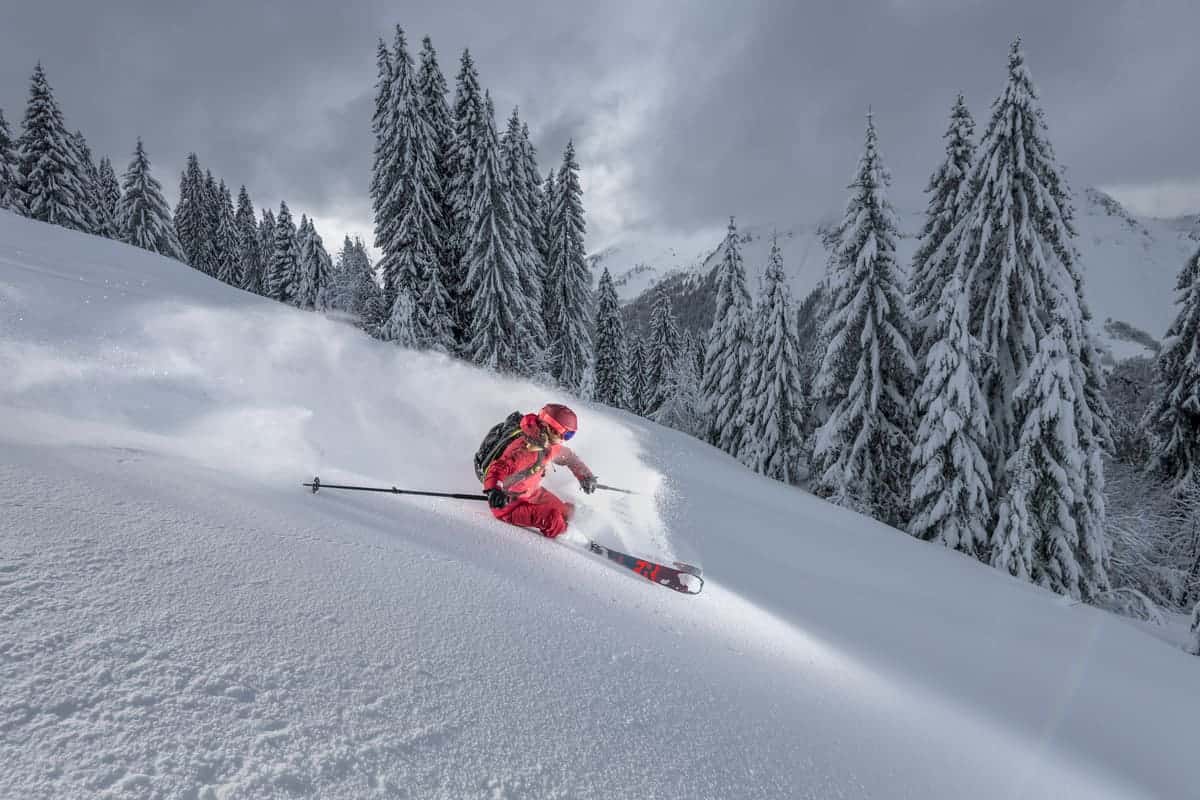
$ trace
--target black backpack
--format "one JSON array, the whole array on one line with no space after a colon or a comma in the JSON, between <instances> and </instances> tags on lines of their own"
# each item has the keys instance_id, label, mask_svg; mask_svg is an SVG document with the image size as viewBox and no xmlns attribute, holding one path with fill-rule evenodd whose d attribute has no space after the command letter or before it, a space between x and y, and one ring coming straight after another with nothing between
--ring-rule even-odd
<instances>
[{"instance_id":1,"label":"black backpack","mask_svg":"<svg viewBox=\"0 0 1200 800\"><path fill-rule=\"evenodd\" d=\"M512 440L521 434L520 424L523 414L518 411L514 411L502 422L496 424L486 434L474 457L474 466L477 479L482 482L485 474L493 461L497 459Z\"/></svg>"}]
</instances>

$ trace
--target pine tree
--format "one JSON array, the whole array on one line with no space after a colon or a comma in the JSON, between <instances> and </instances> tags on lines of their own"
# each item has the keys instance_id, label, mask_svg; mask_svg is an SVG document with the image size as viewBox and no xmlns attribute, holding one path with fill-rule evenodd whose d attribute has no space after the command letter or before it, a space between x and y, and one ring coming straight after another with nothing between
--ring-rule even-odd
<instances>
[{"instance_id":1,"label":"pine tree","mask_svg":"<svg viewBox=\"0 0 1200 800\"><path fill-rule=\"evenodd\" d=\"M309 269L313 266L311 248L311 225L306 214L302 214L301 224L297 227L296 238L297 249L296 292L292 299L293 304L302 309L312 309L315 296L315 277Z\"/></svg>"},{"instance_id":2,"label":"pine tree","mask_svg":"<svg viewBox=\"0 0 1200 800\"><path fill-rule=\"evenodd\" d=\"M332 289L331 285L332 261L324 246L323 241L311 220L303 215L301 229L297 235L299 247L299 288L297 296L297 305L302 308L324 311L331 307Z\"/></svg>"},{"instance_id":3,"label":"pine tree","mask_svg":"<svg viewBox=\"0 0 1200 800\"><path fill-rule=\"evenodd\" d=\"M643 416L646 406L646 398L649 393L647 378L647 366L642 338L636 332L632 332L627 341L627 374L629 391L626 408L632 412Z\"/></svg>"},{"instance_id":4,"label":"pine tree","mask_svg":"<svg viewBox=\"0 0 1200 800\"><path fill-rule=\"evenodd\" d=\"M1148 409L1144 423L1152 435L1153 447L1152 467L1169 481L1174 491L1182 491L1200 482L1200 353L1195 346L1200 339L1200 249L1185 264L1179 275L1176 298L1177 314L1162 343L1156 362L1157 378L1154 401Z\"/></svg>"},{"instance_id":5,"label":"pine tree","mask_svg":"<svg viewBox=\"0 0 1200 800\"><path fill-rule=\"evenodd\" d=\"M216 277L223 282L236 287L242 286L244 278L241 271L241 255L239 245L238 232L231 195L223 179L218 186L219 207L218 220L214 238Z\"/></svg>"},{"instance_id":6,"label":"pine tree","mask_svg":"<svg viewBox=\"0 0 1200 800\"><path fill-rule=\"evenodd\" d=\"M650 321L650 331L643 350L643 370L646 376L646 393L643 397L643 415L653 419L667 401L671 390L670 383L681 349L681 337L676 324L670 298L664 289L660 288L656 295Z\"/></svg>"},{"instance_id":7,"label":"pine tree","mask_svg":"<svg viewBox=\"0 0 1200 800\"><path fill-rule=\"evenodd\" d=\"M542 313L544 268L534 243L533 232L537 224L533 211L535 185L530 185L526 151L526 144L518 111L514 108L500 142L501 161L513 216L514 242L518 252L518 273L521 290L521 300L526 307L522 312L523 335L520 342L522 346L521 361L529 366L525 374L533 374L538 371L543 361L547 344Z\"/></svg>"},{"instance_id":8,"label":"pine tree","mask_svg":"<svg viewBox=\"0 0 1200 800\"><path fill-rule=\"evenodd\" d=\"M1200 656L1200 602L1198 602L1193 612L1190 628L1191 638L1189 645L1188 652L1194 655Z\"/></svg>"},{"instance_id":9,"label":"pine tree","mask_svg":"<svg viewBox=\"0 0 1200 800\"><path fill-rule=\"evenodd\" d=\"M805 404L799 373L799 349L791 300L778 244L776 239L772 245L759 303L755 312L756 326L751 370L747 374L746 400L752 428L750 438L755 446L743 454L743 460L757 471L771 478L790 484L799 481L802 446L803 416Z\"/></svg>"},{"instance_id":10,"label":"pine tree","mask_svg":"<svg viewBox=\"0 0 1200 800\"><path fill-rule=\"evenodd\" d=\"M1007 496L1008 466L1020 445L1019 436L1025 425L1015 395L1052 323L1058 325L1071 370L1074 427L1082 453L1084 481L1075 496L1073 512L1077 528L1080 596L1089 601L1107 589L1103 450L1112 444L1103 375L1090 328L1091 317L1082 291L1082 275L1073 241L1076 235L1068 187L1058 167L1036 91L1017 39L1009 50L1007 86L995 102L969 181L971 195L964 218L943 246L954 250L955 267L972 291L971 333L983 346L983 371L980 383L990 411L995 442L992 473L995 496Z\"/></svg>"},{"instance_id":11,"label":"pine tree","mask_svg":"<svg viewBox=\"0 0 1200 800\"><path fill-rule=\"evenodd\" d=\"M447 84L438 62L437 55L430 38L426 35L423 39L417 81L417 92L420 99L422 115L430 129L433 155L438 177L434 202L440 210L440 215L443 225L436 260L441 271L440 282L443 286L448 286L455 273L446 266L452 263L450 240L450 212L448 194L451 177L449 166L451 149L453 142L454 124L447 98Z\"/></svg>"},{"instance_id":12,"label":"pine tree","mask_svg":"<svg viewBox=\"0 0 1200 800\"><path fill-rule=\"evenodd\" d=\"M115 221L103 215L104 209L100 194L99 172L91 150L80 130L71 135L71 141L77 172L77 178L82 191L81 200L81 214L85 222L85 232L110 238L115 229Z\"/></svg>"},{"instance_id":13,"label":"pine tree","mask_svg":"<svg viewBox=\"0 0 1200 800\"><path fill-rule=\"evenodd\" d=\"M206 204L204 196L204 177L195 152L188 155L186 167L180 178L179 198L174 213L174 225L188 264L197 270L204 271L209 261L209 250L211 243L207 237Z\"/></svg>"},{"instance_id":14,"label":"pine tree","mask_svg":"<svg viewBox=\"0 0 1200 800\"><path fill-rule=\"evenodd\" d=\"M450 295L459 347L470 357L470 333L473 298L468 278L474 223L472 215L475 199L476 168L479 161L478 153L486 128L484 100L477 72L468 49L461 56L453 106L453 130L444 165L445 176L448 180L445 190L446 219L449 241L447 267L453 271L445 284Z\"/></svg>"},{"instance_id":15,"label":"pine tree","mask_svg":"<svg viewBox=\"0 0 1200 800\"><path fill-rule=\"evenodd\" d=\"M1017 387L1014 398L1023 426L1019 435L1019 446L1006 467L1010 476L1008 492L1001 501L992 557L993 565L1023 579L1030 580L1059 593L1079 599L1081 568L1078 560L1079 538L1074 510L1084 479L1082 448L1076 427L1073 369L1061 325L1055 325L1041 342L1021 384Z\"/></svg>"},{"instance_id":16,"label":"pine tree","mask_svg":"<svg viewBox=\"0 0 1200 800\"><path fill-rule=\"evenodd\" d=\"M184 256L173 225L169 207L161 194L161 185L151 174L149 161L139 136L133 158L124 176L122 200L118 212L118 223L123 241L150 251L181 260Z\"/></svg>"},{"instance_id":17,"label":"pine tree","mask_svg":"<svg viewBox=\"0 0 1200 800\"><path fill-rule=\"evenodd\" d=\"M395 108L393 145L398 151L398 171L386 206L395 221L389 236L380 247L383 252L381 265L394 292L407 294L415 317L412 324L417 337L415 346L449 352L454 346L449 297L443 283L439 260L446 249L446 226L443 214L443 193L438 162L438 136L425 114L425 101L405 47L402 33L398 29L396 49L392 56L393 79L391 95Z\"/></svg>"},{"instance_id":18,"label":"pine tree","mask_svg":"<svg viewBox=\"0 0 1200 800\"><path fill-rule=\"evenodd\" d=\"M15 142L11 137L11 132L1 109L0 111L0 209L8 209L21 214L26 214L24 193L21 188L20 165Z\"/></svg>"},{"instance_id":19,"label":"pine tree","mask_svg":"<svg viewBox=\"0 0 1200 800\"><path fill-rule=\"evenodd\" d=\"M979 345L968 333L969 306L959 278L953 272L943 287L935 318L927 331L928 352L924 364L924 377L916 396L918 428L912 453L913 481L911 495L913 514L909 529L913 535L985 560L988 554L989 530L992 521L990 462L991 430L986 404L979 386L980 362Z\"/></svg>"},{"instance_id":20,"label":"pine tree","mask_svg":"<svg viewBox=\"0 0 1200 800\"><path fill-rule=\"evenodd\" d=\"M582 203L582 193L573 143L569 141L556 180L555 205L551 220L550 258L546 279L547 305L550 315L545 325L550 343L549 361L554 377L568 391L578 390L584 371L590 363L592 347L588 318L591 305L591 276L586 261L584 242L585 224Z\"/></svg>"},{"instance_id":21,"label":"pine tree","mask_svg":"<svg viewBox=\"0 0 1200 800\"><path fill-rule=\"evenodd\" d=\"M527 307L523 298L519 275L520 254L514 229L514 219L499 150L499 145L488 98L483 127L484 134L477 152L474 189L473 227L467 261L469 265L468 282L472 297L470 335L467 352L474 363L507 372L524 371L529 366L521 362L522 348L518 338L524 335L521 325Z\"/></svg>"},{"instance_id":22,"label":"pine tree","mask_svg":"<svg viewBox=\"0 0 1200 800\"><path fill-rule=\"evenodd\" d=\"M547 270L548 244L545 240L546 228L544 224L546 199L538 170L536 150L531 140L528 125L522 122L521 131L521 153L524 163L526 185L529 196L529 216L530 236L532 243L539 285L543 288L540 300L544 306L544 288Z\"/></svg>"},{"instance_id":23,"label":"pine tree","mask_svg":"<svg viewBox=\"0 0 1200 800\"><path fill-rule=\"evenodd\" d=\"M281 202L280 211L274 223L274 242L270 264L266 295L283 303L296 304L298 295L299 259L297 231L286 202Z\"/></svg>"},{"instance_id":24,"label":"pine tree","mask_svg":"<svg viewBox=\"0 0 1200 800\"><path fill-rule=\"evenodd\" d=\"M106 156L101 159L98 170L99 180L99 199L103 207L101 213L106 225L111 225L103 235L113 239L120 239L120 229L117 221L121 195L121 189L115 171L109 158Z\"/></svg>"},{"instance_id":25,"label":"pine tree","mask_svg":"<svg viewBox=\"0 0 1200 800\"><path fill-rule=\"evenodd\" d=\"M828 343L813 391L829 415L816 434L814 453L818 493L897 527L907 523L913 417L911 399L915 370L909 342L909 323L904 314L903 277L894 257L898 225L885 191L890 179L880 157L873 117L868 113L865 145L838 238L840 242L830 286L830 312L823 331Z\"/></svg>"},{"instance_id":26,"label":"pine tree","mask_svg":"<svg viewBox=\"0 0 1200 800\"><path fill-rule=\"evenodd\" d=\"M920 244L914 256L910 280L909 299L910 315L913 322L913 342L919 371L923 367L927 350L925 330L933 325L942 291L954 270L953 252L941 246L964 215L970 192L967 180L974 156L973 138L975 123L966 105L964 97L960 92L952 108L946 138L945 158L931 177L925 191L929 196L924 226L920 235Z\"/></svg>"},{"instance_id":27,"label":"pine tree","mask_svg":"<svg viewBox=\"0 0 1200 800\"><path fill-rule=\"evenodd\" d=\"M274 214L270 208L264 208L259 225L259 242L262 270L259 281L259 294L266 297L273 297L271 280L272 272L272 263L274 258L276 222Z\"/></svg>"},{"instance_id":28,"label":"pine tree","mask_svg":"<svg viewBox=\"0 0 1200 800\"><path fill-rule=\"evenodd\" d=\"M395 145L396 107L393 98L394 72L392 55L384 41L380 38L377 49L377 75L375 108L372 119L372 130L375 137L374 156L370 186L375 230L375 246L381 248L391 232L388 226L393 220L389 207L395 184L398 179L398 153ZM385 273L385 291L389 301L392 297L391 287L386 285L387 277ZM398 28L397 35L402 37L402 33Z\"/></svg>"},{"instance_id":29,"label":"pine tree","mask_svg":"<svg viewBox=\"0 0 1200 800\"><path fill-rule=\"evenodd\" d=\"M257 294L262 294L263 262L259 231L254 208L244 184L239 191L237 209L235 213L235 225L239 266L240 286L247 291Z\"/></svg>"},{"instance_id":30,"label":"pine tree","mask_svg":"<svg viewBox=\"0 0 1200 800\"><path fill-rule=\"evenodd\" d=\"M695 362L690 347L685 347L677 355L669 370L663 390L660 394L658 407L651 417L655 422L693 436L701 436L704 431L703 419L700 412L701 402L699 379L695 372Z\"/></svg>"},{"instance_id":31,"label":"pine tree","mask_svg":"<svg viewBox=\"0 0 1200 800\"><path fill-rule=\"evenodd\" d=\"M599 282L596 324L594 368L595 384L594 400L615 408L629 408L629 375L626 362L626 347L624 329L618 297L607 267L603 272Z\"/></svg>"},{"instance_id":32,"label":"pine tree","mask_svg":"<svg viewBox=\"0 0 1200 800\"><path fill-rule=\"evenodd\" d=\"M549 275L551 255L552 229L553 212L557 202L557 192L554 170L549 170L546 175L541 192L540 219L541 231L539 244L541 251L543 266L544 303L543 317L549 321L550 317L548 308L550 279ZM547 327L547 335L551 336L551 329Z\"/></svg>"},{"instance_id":33,"label":"pine tree","mask_svg":"<svg viewBox=\"0 0 1200 800\"><path fill-rule=\"evenodd\" d=\"M379 322L382 295L374 279L373 269L361 241L353 242L347 235L337 257L337 263L332 275L332 286L329 297L332 308L352 315L358 319L360 326L366 329Z\"/></svg>"},{"instance_id":34,"label":"pine tree","mask_svg":"<svg viewBox=\"0 0 1200 800\"><path fill-rule=\"evenodd\" d=\"M26 214L33 219L81 231L88 232L89 226L83 209L86 201L85 191L79 180L80 168L71 135L67 132L62 114L39 62L34 71L24 121L24 129L18 143L18 154L21 191L24 195Z\"/></svg>"},{"instance_id":35,"label":"pine tree","mask_svg":"<svg viewBox=\"0 0 1200 800\"><path fill-rule=\"evenodd\" d=\"M736 226L731 216L724 245L724 258L717 270L714 320L710 328L705 360L708 368L702 390L708 425L707 435L710 442L735 457L742 457L749 424L749 409L744 391L753 352L751 314L752 310Z\"/></svg>"}]
</instances>

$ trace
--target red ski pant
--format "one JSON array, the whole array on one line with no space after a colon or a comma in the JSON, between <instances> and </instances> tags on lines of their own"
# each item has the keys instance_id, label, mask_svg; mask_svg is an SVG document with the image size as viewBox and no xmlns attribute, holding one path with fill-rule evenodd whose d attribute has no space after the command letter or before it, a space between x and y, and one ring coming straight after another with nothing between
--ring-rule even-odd
<instances>
[{"instance_id":1,"label":"red ski pant","mask_svg":"<svg viewBox=\"0 0 1200 800\"><path fill-rule=\"evenodd\" d=\"M541 487L532 493L517 499L502 508L491 510L495 517L514 525L537 528L543 536L554 538L565 531L573 510L573 506L560 500L557 496Z\"/></svg>"}]
</instances>

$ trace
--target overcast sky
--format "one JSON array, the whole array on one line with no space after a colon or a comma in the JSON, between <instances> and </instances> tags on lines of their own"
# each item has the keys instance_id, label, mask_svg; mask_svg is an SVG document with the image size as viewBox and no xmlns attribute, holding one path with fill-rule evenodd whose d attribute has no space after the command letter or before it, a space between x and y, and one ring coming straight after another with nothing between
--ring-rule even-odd
<instances>
[{"instance_id":1,"label":"overcast sky","mask_svg":"<svg viewBox=\"0 0 1200 800\"><path fill-rule=\"evenodd\" d=\"M685 237L719 228L731 213L746 222L808 222L841 208L861 146L865 110L873 107L898 207L922 208L924 183L941 155L941 138L954 94L963 91L982 131L990 103L1003 86L1008 43L1019 33L1042 98L1053 143L1073 185L1105 186L1139 213L1200 213L1200 4L1189 0L884 0L669 2L654 0L511 0L473 3L364 0L205 0L15 1L7 3L0 26L0 106L18 134L34 63L41 60L71 128L82 129L97 156L108 153L122 172L139 134L172 203L188 151L233 187L246 184L257 206L287 200L294 211L315 215L332 250L345 232L370 232L368 187L376 39L403 25L416 53L422 35L431 35L452 92L461 49L469 47L502 121L516 103L529 123L544 171L557 163L567 139L574 137L583 171L589 250L625 237Z\"/></svg>"}]
</instances>

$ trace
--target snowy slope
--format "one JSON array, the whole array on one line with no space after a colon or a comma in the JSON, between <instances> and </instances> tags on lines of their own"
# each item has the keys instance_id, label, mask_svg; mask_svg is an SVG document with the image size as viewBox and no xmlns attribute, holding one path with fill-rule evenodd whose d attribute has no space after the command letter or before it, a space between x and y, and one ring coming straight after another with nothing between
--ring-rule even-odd
<instances>
[{"instance_id":1,"label":"snowy slope","mask_svg":"<svg viewBox=\"0 0 1200 800\"><path fill-rule=\"evenodd\" d=\"M477 503L301 489L307 478L471 491L470 455L487 425L511 410L565 397L437 357L413 354L368 340L346 326L226 288L173 260L0 213L0 797L841 798L1180 798L1200 784L1192 733L1200 712L1200 662L1105 613L1081 607L747 471L699 442L620 413L582 406L577 450L605 481L643 490L643 497L579 496L561 472L549 480L582 507L580 527L600 540L641 553L703 562L708 585L699 597L677 595L558 543L494 522Z\"/></svg>"},{"instance_id":2,"label":"snowy slope","mask_svg":"<svg viewBox=\"0 0 1200 800\"><path fill-rule=\"evenodd\" d=\"M1173 289L1179 270L1198 245L1180 220L1163 220L1135 217L1109 196L1090 187L1075 195L1077 243L1085 276L1085 290L1102 343L1118 358L1147 353L1147 349L1104 330L1106 319L1124 321L1160 340L1173 314ZM616 244L590 257L595 271L608 267L617 281L620 297L628 301L676 271L708 272L720 262L722 231L711 233L707 249L691 240L690 249L634 240ZM802 300L824 276L827 255L819 231L837 221L831 217L819 224L750 224L738 229L745 239L742 253L753 288L766 267L772 233L777 233L794 297ZM902 238L897 249L902 264L909 264L918 242L915 238L923 223L923 211L901 211ZM687 259L684 254L699 250L703 254ZM632 270L625 284L619 281Z\"/></svg>"}]
</instances>

